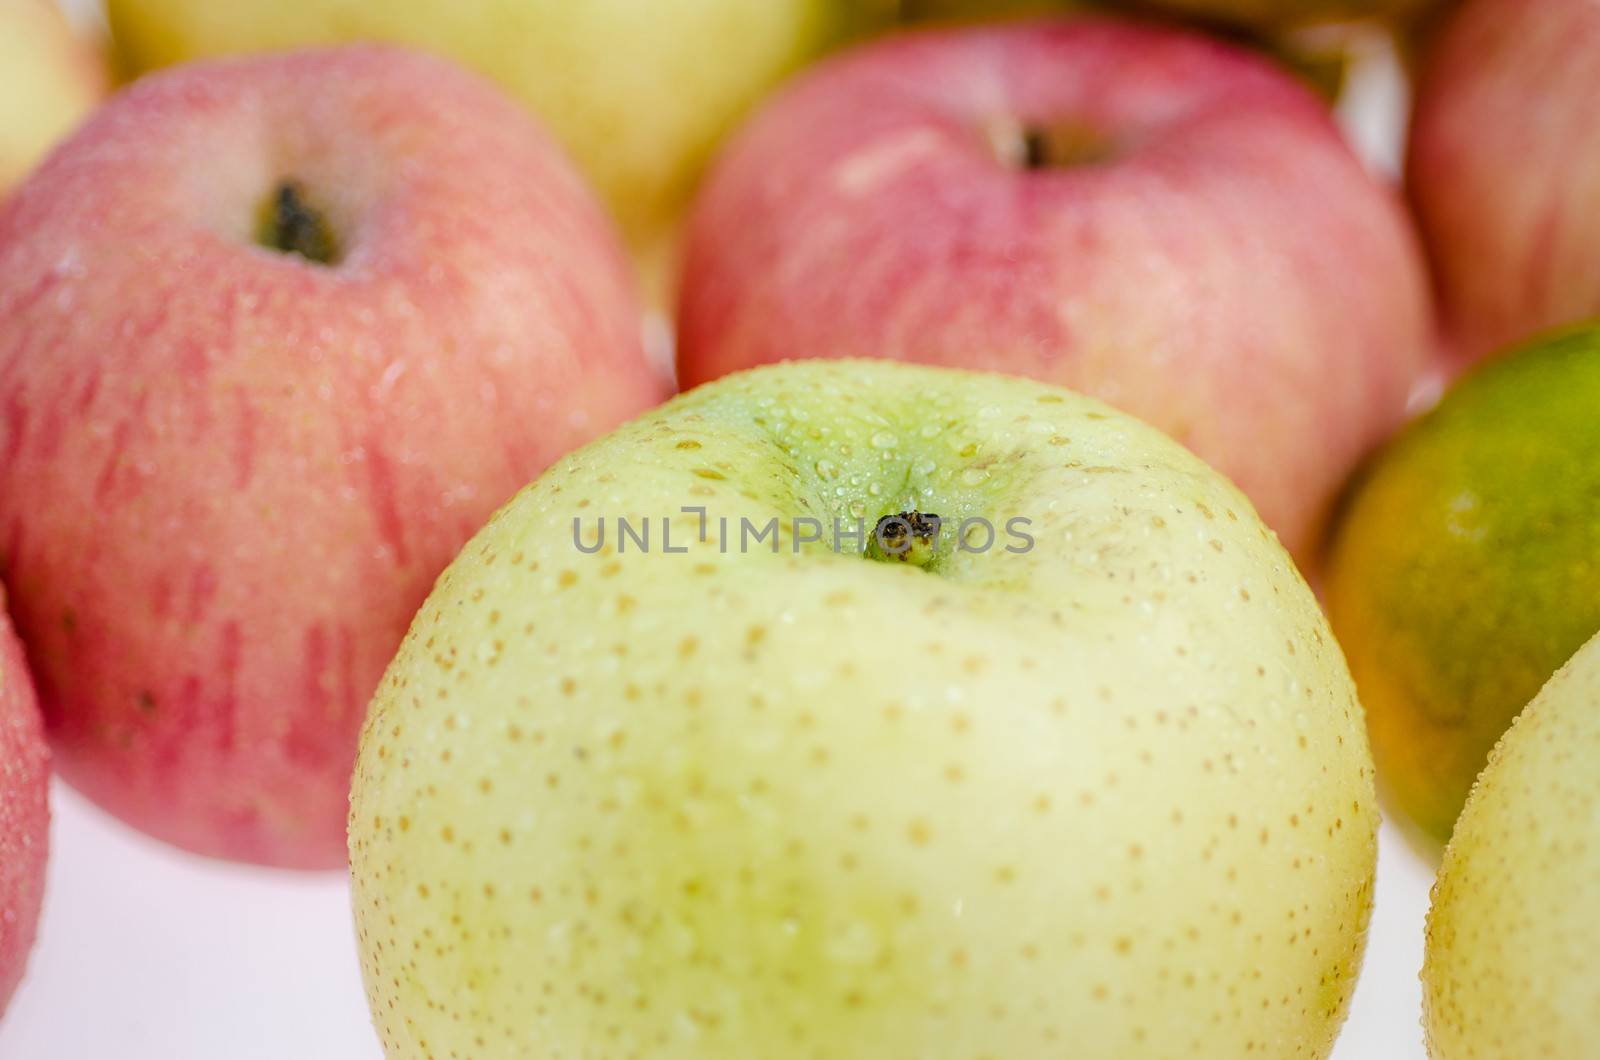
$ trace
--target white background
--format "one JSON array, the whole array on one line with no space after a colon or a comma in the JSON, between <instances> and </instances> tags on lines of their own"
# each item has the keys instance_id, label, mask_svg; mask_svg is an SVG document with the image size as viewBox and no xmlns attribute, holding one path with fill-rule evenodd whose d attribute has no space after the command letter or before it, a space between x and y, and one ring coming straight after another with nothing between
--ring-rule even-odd
<instances>
[{"instance_id":1,"label":"white background","mask_svg":"<svg viewBox=\"0 0 1600 1060\"><path fill-rule=\"evenodd\" d=\"M57 783L46 905L28 975L0 1026L0 1060L377 1060L381 1053L369 1023L359 977L345 878L335 874L294 874L221 864L170 850L123 827ZM1386 821L1381 838L1376 907L1365 970L1334 1060L1423 1060L1418 974L1432 865ZM1393 171L1402 96L1387 65L1376 63L1347 98L1353 137L1377 168ZM94 0L64 0L77 16L93 19Z\"/></svg>"}]
</instances>

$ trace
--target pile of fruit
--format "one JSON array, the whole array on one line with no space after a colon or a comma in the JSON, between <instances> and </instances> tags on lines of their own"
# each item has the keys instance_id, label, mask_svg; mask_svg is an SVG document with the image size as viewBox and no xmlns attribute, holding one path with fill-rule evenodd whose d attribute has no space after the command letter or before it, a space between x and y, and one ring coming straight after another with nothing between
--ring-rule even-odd
<instances>
[{"instance_id":1,"label":"pile of fruit","mask_svg":"<svg viewBox=\"0 0 1600 1060\"><path fill-rule=\"evenodd\" d=\"M390 1058L657 1060L1295 1060L1329 1056L1360 972L1373 893L1379 802L1444 848L1428 927L1424 1023L1434 1060L1593 1060L1600 1044L1600 49L1595 0L1167 0L1147 3L644 0L109 0L121 88L46 0L0 1L0 437L0 1008L22 976L42 899L51 770L130 825L191 852L267 865L348 871L376 1034ZM1360 162L1300 63L1309 24L1357 21L1403 40L1416 85L1402 192Z\"/></svg>"}]
</instances>

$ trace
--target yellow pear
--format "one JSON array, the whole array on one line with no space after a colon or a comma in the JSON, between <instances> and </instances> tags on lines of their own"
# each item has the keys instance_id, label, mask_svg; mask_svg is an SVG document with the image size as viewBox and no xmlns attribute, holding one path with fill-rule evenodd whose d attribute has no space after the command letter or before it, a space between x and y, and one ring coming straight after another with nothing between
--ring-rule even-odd
<instances>
[{"instance_id":1,"label":"yellow pear","mask_svg":"<svg viewBox=\"0 0 1600 1060\"><path fill-rule=\"evenodd\" d=\"M49 149L71 132L106 92L108 79L103 59L90 42L76 34L54 0L0 0L0 195L20 181Z\"/></svg>"},{"instance_id":2,"label":"yellow pear","mask_svg":"<svg viewBox=\"0 0 1600 1060\"><path fill-rule=\"evenodd\" d=\"M719 139L768 88L860 20L855 0L331 0L109 0L108 10L115 39L126 61L137 71L216 54L373 39L434 49L488 76L540 116L595 183L636 246L651 247L664 236L706 158Z\"/></svg>"},{"instance_id":3,"label":"yellow pear","mask_svg":"<svg viewBox=\"0 0 1600 1060\"><path fill-rule=\"evenodd\" d=\"M370 706L353 789L350 834L355 906L370 1004L388 1055L679 1060L976 1060L1327 1057L1355 980L1371 896L1376 818L1372 770L1351 678L1311 592L1240 492L1170 439L1101 403L1034 381L893 363L811 360L737 374L694 390L564 459L500 511L440 578Z\"/></svg>"},{"instance_id":4,"label":"yellow pear","mask_svg":"<svg viewBox=\"0 0 1600 1060\"><path fill-rule=\"evenodd\" d=\"M1429 1056L1437 1060L1593 1060L1600 1045L1600 771L1600 640L1597 636L1548 682L1498 744L1457 823L1434 892L1423 975Z\"/></svg>"}]
</instances>

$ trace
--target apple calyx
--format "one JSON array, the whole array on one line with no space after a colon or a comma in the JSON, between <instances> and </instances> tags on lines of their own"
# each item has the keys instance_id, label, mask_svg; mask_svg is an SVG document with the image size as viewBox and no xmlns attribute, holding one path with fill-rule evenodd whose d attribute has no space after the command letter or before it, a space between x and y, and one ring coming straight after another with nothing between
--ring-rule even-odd
<instances>
[{"instance_id":1,"label":"apple calyx","mask_svg":"<svg viewBox=\"0 0 1600 1060\"><path fill-rule=\"evenodd\" d=\"M901 562L924 568L935 558L942 521L938 515L911 510L882 516L877 522L870 536L866 552L867 558L888 562Z\"/></svg>"},{"instance_id":2,"label":"apple calyx","mask_svg":"<svg viewBox=\"0 0 1600 1060\"><path fill-rule=\"evenodd\" d=\"M263 205L256 240L259 245L279 252L298 255L316 264L335 265L340 257L338 244L324 214L309 203L301 183L292 179L283 179Z\"/></svg>"}]
</instances>

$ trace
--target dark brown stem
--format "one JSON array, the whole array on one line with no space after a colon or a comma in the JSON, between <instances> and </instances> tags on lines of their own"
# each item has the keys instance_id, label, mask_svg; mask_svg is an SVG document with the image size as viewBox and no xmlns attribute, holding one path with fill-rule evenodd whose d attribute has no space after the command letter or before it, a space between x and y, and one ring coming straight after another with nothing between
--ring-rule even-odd
<instances>
[{"instance_id":1,"label":"dark brown stem","mask_svg":"<svg viewBox=\"0 0 1600 1060\"><path fill-rule=\"evenodd\" d=\"M866 557L881 561L902 562L921 567L927 566L936 557L941 521L939 515L914 511L882 516L873 529L866 551Z\"/></svg>"},{"instance_id":2,"label":"dark brown stem","mask_svg":"<svg viewBox=\"0 0 1600 1060\"><path fill-rule=\"evenodd\" d=\"M301 185L292 179L284 179L263 206L261 221L258 226L257 241L262 246L285 253L297 254L312 262L324 265L336 264L339 257L339 247L325 215L309 203Z\"/></svg>"}]
</instances>

